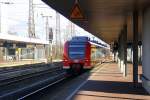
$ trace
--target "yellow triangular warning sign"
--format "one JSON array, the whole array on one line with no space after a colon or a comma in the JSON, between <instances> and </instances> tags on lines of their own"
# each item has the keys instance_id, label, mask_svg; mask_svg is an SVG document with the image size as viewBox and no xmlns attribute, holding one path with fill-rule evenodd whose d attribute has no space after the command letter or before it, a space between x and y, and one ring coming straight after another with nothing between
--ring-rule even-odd
<instances>
[{"instance_id":1,"label":"yellow triangular warning sign","mask_svg":"<svg viewBox=\"0 0 150 100\"><path fill-rule=\"evenodd\" d=\"M83 14L78 3L74 3L76 4L74 5L72 10L71 13L70 17L71 19L80 20L85 19Z\"/></svg>"}]
</instances>

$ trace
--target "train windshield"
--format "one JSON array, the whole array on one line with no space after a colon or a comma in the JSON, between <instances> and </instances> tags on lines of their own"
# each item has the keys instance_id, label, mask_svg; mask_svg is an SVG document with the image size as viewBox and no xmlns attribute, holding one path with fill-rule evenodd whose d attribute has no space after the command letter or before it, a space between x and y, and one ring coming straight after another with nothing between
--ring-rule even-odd
<instances>
[{"instance_id":1,"label":"train windshield","mask_svg":"<svg viewBox=\"0 0 150 100\"><path fill-rule=\"evenodd\" d=\"M85 44L81 43L77 44L78 43L70 43L69 48L69 57L72 59L83 59L85 56Z\"/></svg>"}]
</instances>

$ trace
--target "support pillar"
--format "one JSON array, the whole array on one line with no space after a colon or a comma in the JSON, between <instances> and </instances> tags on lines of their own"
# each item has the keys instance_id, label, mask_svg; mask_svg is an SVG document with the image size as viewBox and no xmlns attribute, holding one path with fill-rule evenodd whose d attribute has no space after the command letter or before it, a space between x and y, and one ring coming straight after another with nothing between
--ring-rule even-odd
<instances>
[{"instance_id":1,"label":"support pillar","mask_svg":"<svg viewBox=\"0 0 150 100\"><path fill-rule=\"evenodd\" d=\"M123 38L123 58L124 56L123 61L124 62L123 69L123 76L126 77L127 75L127 24L124 25Z\"/></svg>"},{"instance_id":2,"label":"support pillar","mask_svg":"<svg viewBox=\"0 0 150 100\"><path fill-rule=\"evenodd\" d=\"M146 90L150 93L150 9L148 9L144 12L143 21L143 31L142 46L142 65L143 69L142 80L142 84Z\"/></svg>"},{"instance_id":3,"label":"support pillar","mask_svg":"<svg viewBox=\"0 0 150 100\"><path fill-rule=\"evenodd\" d=\"M123 32L122 30L121 37L121 41L120 45L121 43L120 50L120 61L121 59L120 63L121 61L121 67L120 65L121 69L121 73L123 73L124 63L124 48L123 44L124 46L123 36Z\"/></svg>"},{"instance_id":4,"label":"support pillar","mask_svg":"<svg viewBox=\"0 0 150 100\"><path fill-rule=\"evenodd\" d=\"M7 61L8 51L8 50L5 46L5 61Z\"/></svg>"},{"instance_id":5,"label":"support pillar","mask_svg":"<svg viewBox=\"0 0 150 100\"><path fill-rule=\"evenodd\" d=\"M138 82L138 11L135 10L133 13L133 81L135 87Z\"/></svg>"},{"instance_id":6,"label":"support pillar","mask_svg":"<svg viewBox=\"0 0 150 100\"><path fill-rule=\"evenodd\" d=\"M118 55L117 59L118 63L118 67L120 70L120 62L121 64L120 59L120 48L118 48Z\"/></svg>"},{"instance_id":7,"label":"support pillar","mask_svg":"<svg viewBox=\"0 0 150 100\"><path fill-rule=\"evenodd\" d=\"M3 60L3 47L0 47L0 62L4 61Z\"/></svg>"},{"instance_id":8,"label":"support pillar","mask_svg":"<svg viewBox=\"0 0 150 100\"><path fill-rule=\"evenodd\" d=\"M20 61L21 59L21 48L16 48L15 57L16 57L16 61Z\"/></svg>"},{"instance_id":9,"label":"support pillar","mask_svg":"<svg viewBox=\"0 0 150 100\"><path fill-rule=\"evenodd\" d=\"M116 62L116 52L114 52L114 62Z\"/></svg>"},{"instance_id":10,"label":"support pillar","mask_svg":"<svg viewBox=\"0 0 150 100\"><path fill-rule=\"evenodd\" d=\"M47 63L48 61L48 54L49 56L48 51L48 45L44 45L45 53L45 57Z\"/></svg>"},{"instance_id":11,"label":"support pillar","mask_svg":"<svg viewBox=\"0 0 150 100\"><path fill-rule=\"evenodd\" d=\"M37 60L38 58L38 50L36 46L34 48L34 60Z\"/></svg>"},{"instance_id":12,"label":"support pillar","mask_svg":"<svg viewBox=\"0 0 150 100\"><path fill-rule=\"evenodd\" d=\"M119 37L119 44L120 42L119 49L119 60L121 73L123 73L123 76L126 77L127 75L127 25L124 25L123 31L122 29L120 36Z\"/></svg>"},{"instance_id":13,"label":"support pillar","mask_svg":"<svg viewBox=\"0 0 150 100\"><path fill-rule=\"evenodd\" d=\"M140 45L139 48L139 62L141 65L142 59L142 45Z\"/></svg>"},{"instance_id":14,"label":"support pillar","mask_svg":"<svg viewBox=\"0 0 150 100\"><path fill-rule=\"evenodd\" d=\"M118 42L118 66L120 70L121 68L121 37L119 35Z\"/></svg>"},{"instance_id":15,"label":"support pillar","mask_svg":"<svg viewBox=\"0 0 150 100\"><path fill-rule=\"evenodd\" d=\"M131 61L133 65L133 47L131 47Z\"/></svg>"},{"instance_id":16,"label":"support pillar","mask_svg":"<svg viewBox=\"0 0 150 100\"><path fill-rule=\"evenodd\" d=\"M50 46L50 61L52 64L53 57L52 59L53 54L53 50L52 46L53 48L52 41L51 39Z\"/></svg>"},{"instance_id":17,"label":"support pillar","mask_svg":"<svg viewBox=\"0 0 150 100\"><path fill-rule=\"evenodd\" d=\"M118 62L118 57L117 59L118 53L118 44L115 40L113 47L114 58L114 62Z\"/></svg>"}]
</instances>

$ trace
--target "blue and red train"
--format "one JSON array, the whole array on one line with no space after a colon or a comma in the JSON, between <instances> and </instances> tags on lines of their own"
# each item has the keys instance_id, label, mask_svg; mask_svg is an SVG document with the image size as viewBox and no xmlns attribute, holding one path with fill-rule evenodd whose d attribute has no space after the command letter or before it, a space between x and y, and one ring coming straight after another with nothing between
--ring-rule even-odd
<instances>
[{"instance_id":1,"label":"blue and red train","mask_svg":"<svg viewBox=\"0 0 150 100\"><path fill-rule=\"evenodd\" d=\"M103 61L103 60L108 53L108 51L107 46L103 44L96 41L91 41L88 37L80 36L76 36L75 38L74 36L71 40L66 42L64 46L63 61L63 68L67 70L67 72L73 74L77 73L81 73L83 69L89 69L93 68L93 66L97 63L102 63Z\"/></svg>"}]
</instances>

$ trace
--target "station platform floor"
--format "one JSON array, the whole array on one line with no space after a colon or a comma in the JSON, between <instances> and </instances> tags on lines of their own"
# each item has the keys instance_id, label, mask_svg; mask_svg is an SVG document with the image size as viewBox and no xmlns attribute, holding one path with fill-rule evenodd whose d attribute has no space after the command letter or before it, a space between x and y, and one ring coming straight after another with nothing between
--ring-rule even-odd
<instances>
[{"instance_id":1,"label":"station platform floor","mask_svg":"<svg viewBox=\"0 0 150 100\"><path fill-rule=\"evenodd\" d=\"M81 84L76 92L72 95L71 100L150 100L150 95L146 92L142 86L140 78L139 80L138 87L134 87L133 83L132 82L132 64L128 64L128 73L127 77L123 77L123 75L124 74L120 73L120 69L118 68L117 63L112 63L112 62L110 63L106 63L102 64L100 68L99 68L93 72L91 72L87 80ZM139 76L142 72L142 66L139 66Z\"/></svg>"}]
</instances>

